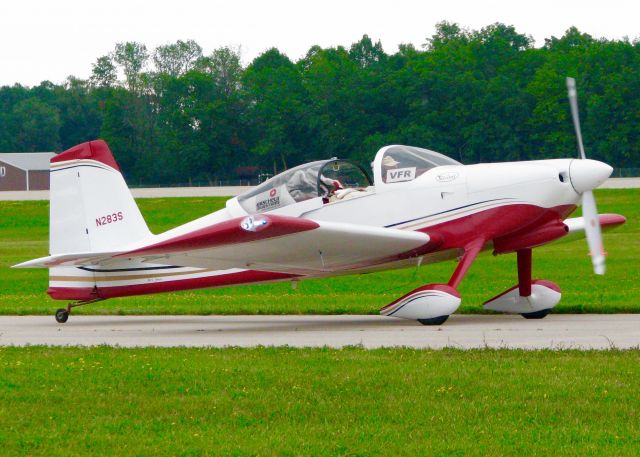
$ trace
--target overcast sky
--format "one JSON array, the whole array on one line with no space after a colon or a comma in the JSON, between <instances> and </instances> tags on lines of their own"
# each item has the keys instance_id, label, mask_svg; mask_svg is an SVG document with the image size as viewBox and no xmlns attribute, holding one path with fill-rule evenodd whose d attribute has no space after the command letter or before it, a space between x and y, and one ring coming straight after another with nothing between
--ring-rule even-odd
<instances>
[{"instance_id":1,"label":"overcast sky","mask_svg":"<svg viewBox=\"0 0 640 457\"><path fill-rule=\"evenodd\" d=\"M572 25L596 37L619 38L627 36L631 39L640 37L640 0L575 0L496 1L440 0L435 2L400 0L324 0L320 1L288 0L251 1L245 0L203 1L190 0L152 1L128 0L103 0L99 2L70 0L46 1L24 0L0 1L0 85L19 83L32 86L46 79L60 84L69 74L88 79L95 58L111 52L117 42L136 41L146 44L149 49L178 40L195 39L207 53L220 46L241 46L243 62L247 63L269 47L276 47L294 60L302 57L311 46L316 44L325 47L343 45L347 47L367 33L374 40L380 39L387 53L394 53L399 43L412 43L418 47L433 33L436 22L446 20L474 30L497 21L515 26L518 32L533 36L540 46L546 37L560 36Z\"/></svg>"}]
</instances>

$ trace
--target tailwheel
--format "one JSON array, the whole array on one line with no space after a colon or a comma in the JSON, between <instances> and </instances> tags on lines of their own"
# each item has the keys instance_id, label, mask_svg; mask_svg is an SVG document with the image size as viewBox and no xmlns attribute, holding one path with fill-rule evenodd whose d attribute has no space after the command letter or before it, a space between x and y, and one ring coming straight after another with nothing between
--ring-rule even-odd
<instances>
[{"instance_id":1,"label":"tailwheel","mask_svg":"<svg viewBox=\"0 0 640 457\"><path fill-rule=\"evenodd\" d=\"M442 325L449 317L449 315L442 315L444 316L439 316L434 318L420 319L417 321L424 325L431 326Z\"/></svg>"},{"instance_id":2,"label":"tailwheel","mask_svg":"<svg viewBox=\"0 0 640 457\"><path fill-rule=\"evenodd\" d=\"M525 318L528 319L541 319L545 317L550 313L551 309L549 308L550 309L545 309L538 311L520 314Z\"/></svg>"},{"instance_id":3,"label":"tailwheel","mask_svg":"<svg viewBox=\"0 0 640 457\"><path fill-rule=\"evenodd\" d=\"M63 323L67 322L69 316L69 312L65 309L58 309L55 313L55 318L58 323Z\"/></svg>"},{"instance_id":4,"label":"tailwheel","mask_svg":"<svg viewBox=\"0 0 640 457\"><path fill-rule=\"evenodd\" d=\"M92 303L103 300L104 299L98 298L93 299L80 301L68 304L66 309L62 308L57 310L55 313L55 318L58 323L65 323L68 319L72 308Z\"/></svg>"}]
</instances>

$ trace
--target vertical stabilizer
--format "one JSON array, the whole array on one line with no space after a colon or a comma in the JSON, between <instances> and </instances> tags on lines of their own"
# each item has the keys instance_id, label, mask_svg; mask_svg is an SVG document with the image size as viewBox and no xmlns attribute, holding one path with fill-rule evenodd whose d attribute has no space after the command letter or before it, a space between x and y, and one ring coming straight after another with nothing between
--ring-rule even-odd
<instances>
[{"instance_id":1,"label":"vertical stabilizer","mask_svg":"<svg viewBox=\"0 0 640 457\"><path fill-rule=\"evenodd\" d=\"M50 163L50 254L56 254L113 250L151 235L147 226L125 182L118 166L106 143L100 139L78 145L54 157Z\"/></svg>"}]
</instances>

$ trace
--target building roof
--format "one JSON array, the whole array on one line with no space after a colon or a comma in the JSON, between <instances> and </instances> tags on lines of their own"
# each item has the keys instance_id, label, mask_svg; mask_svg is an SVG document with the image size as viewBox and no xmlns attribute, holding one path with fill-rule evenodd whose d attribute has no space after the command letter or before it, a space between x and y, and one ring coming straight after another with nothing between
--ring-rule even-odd
<instances>
[{"instance_id":1,"label":"building roof","mask_svg":"<svg viewBox=\"0 0 640 457\"><path fill-rule=\"evenodd\" d=\"M35 152L33 153L0 153L0 162L3 162L7 164L23 170L49 170L49 160L57 154L50 152Z\"/></svg>"}]
</instances>

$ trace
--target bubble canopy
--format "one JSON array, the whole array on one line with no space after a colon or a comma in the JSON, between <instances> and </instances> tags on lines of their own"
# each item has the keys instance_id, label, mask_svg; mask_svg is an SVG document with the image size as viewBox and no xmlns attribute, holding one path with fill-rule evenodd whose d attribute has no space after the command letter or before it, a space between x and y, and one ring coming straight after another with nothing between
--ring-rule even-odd
<instances>
[{"instance_id":1,"label":"bubble canopy","mask_svg":"<svg viewBox=\"0 0 640 457\"><path fill-rule=\"evenodd\" d=\"M332 159L312 162L295 167L279 174L259 185L250 191L237 197L239 203L245 211L252 214L265 212L314 198L323 197L329 198L336 190L353 188L360 189L365 188L371 185L371 180L368 175L361 167L348 160Z\"/></svg>"}]
</instances>

